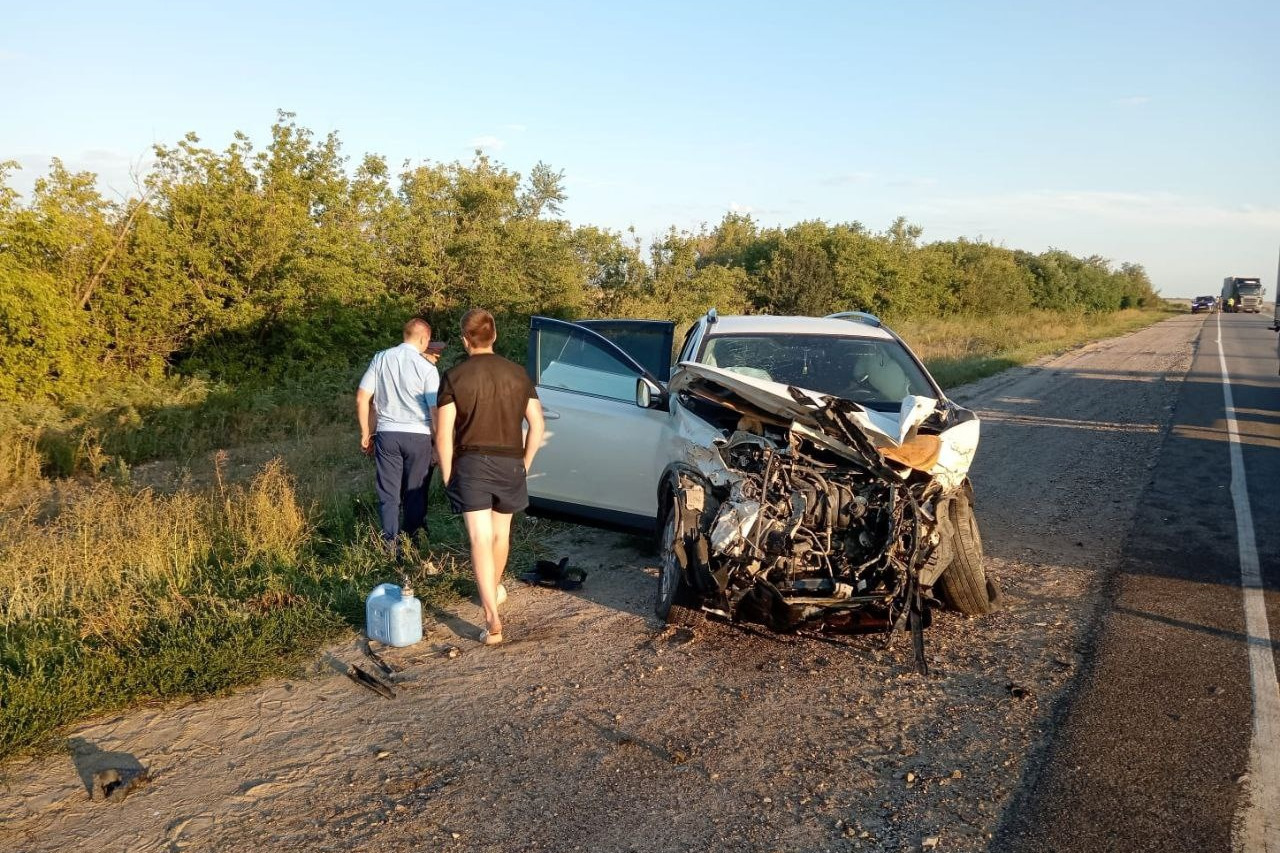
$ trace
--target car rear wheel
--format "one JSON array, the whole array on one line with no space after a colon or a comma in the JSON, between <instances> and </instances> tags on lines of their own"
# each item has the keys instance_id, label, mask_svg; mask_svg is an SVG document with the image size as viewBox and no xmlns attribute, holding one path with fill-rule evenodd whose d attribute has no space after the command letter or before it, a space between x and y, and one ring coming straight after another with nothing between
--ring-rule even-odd
<instances>
[{"instance_id":1,"label":"car rear wheel","mask_svg":"<svg viewBox=\"0 0 1280 853\"><path fill-rule=\"evenodd\" d=\"M1000 607L1001 591L994 577L988 577L984 566L982 541L973 508L970 488L966 486L949 503L952 537L951 541L952 559L936 583L939 598L947 606L967 615L984 615L995 611Z\"/></svg>"}]
</instances>

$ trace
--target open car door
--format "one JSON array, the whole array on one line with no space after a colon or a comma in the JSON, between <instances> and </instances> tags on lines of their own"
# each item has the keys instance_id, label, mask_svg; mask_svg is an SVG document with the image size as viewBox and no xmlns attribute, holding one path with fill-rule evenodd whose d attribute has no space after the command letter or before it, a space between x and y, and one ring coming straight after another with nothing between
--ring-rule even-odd
<instances>
[{"instance_id":1,"label":"open car door","mask_svg":"<svg viewBox=\"0 0 1280 853\"><path fill-rule=\"evenodd\" d=\"M670 371L671 326L653 321L597 321L611 335L627 341L630 350L642 356L647 365L585 323L573 323L536 316L531 321L527 367L540 397L546 422L546 435L527 478L531 512L595 525L638 531L651 531L656 523L658 479L666 464L665 453L669 414L663 397L654 396L654 407L644 408L637 404L637 382L642 378L661 387ZM666 326L665 355L659 326Z\"/></svg>"}]
</instances>

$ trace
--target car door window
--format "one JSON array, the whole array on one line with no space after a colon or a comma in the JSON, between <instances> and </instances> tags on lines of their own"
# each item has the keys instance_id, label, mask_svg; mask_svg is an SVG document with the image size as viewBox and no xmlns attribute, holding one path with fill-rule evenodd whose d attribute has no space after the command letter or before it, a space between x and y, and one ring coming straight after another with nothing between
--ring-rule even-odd
<instances>
[{"instance_id":1,"label":"car door window","mask_svg":"<svg viewBox=\"0 0 1280 853\"><path fill-rule=\"evenodd\" d=\"M666 321L642 320L581 320L576 325L592 330L617 346L653 376L665 380L670 374L674 328L674 324Z\"/></svg>"},{"instance_id":2,"label":"car door window","mask_svg":"<svg viewBox=\"0 0 1280 853\"><path fill-rule=\"evenodd\" d=\"M534 381L537 385L626 402L634 404L636 392L636 380L643 373L588 332L569 323L558 322L553 325L534 326L536 359L531 363L535 369Z\"/></svg>"}]
</instances>

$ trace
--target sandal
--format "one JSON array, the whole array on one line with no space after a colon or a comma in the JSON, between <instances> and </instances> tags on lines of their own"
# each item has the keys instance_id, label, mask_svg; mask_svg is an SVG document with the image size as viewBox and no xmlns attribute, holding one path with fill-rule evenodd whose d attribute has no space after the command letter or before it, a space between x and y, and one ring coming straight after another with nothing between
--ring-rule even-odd
<instances>
[{"instance_id":1,"label":"sandal","mask_svg":"<svg viewBox=\"0 0 1280 853\"><path fill-rule=\"evenodd\" d=\"M569 558L565 557L557 563L538 559L533 570L520 574L520 579L532 585L553 587L563 590L570 590L580 588L587 577L587 573L581 569L568 567Z\"/></svg>"},{"instance_id":2,"label":"sandal","mask_svg":"<svg viewBox=\"0 0 1280 853\"><path fill-rule=\"evenodd\" d=\"M489 646L501 644L503 641L503 636L501 632L495 633L491 633L486 629L480 633L479 641L484 645Z\"/></svg>"}]
</instances>

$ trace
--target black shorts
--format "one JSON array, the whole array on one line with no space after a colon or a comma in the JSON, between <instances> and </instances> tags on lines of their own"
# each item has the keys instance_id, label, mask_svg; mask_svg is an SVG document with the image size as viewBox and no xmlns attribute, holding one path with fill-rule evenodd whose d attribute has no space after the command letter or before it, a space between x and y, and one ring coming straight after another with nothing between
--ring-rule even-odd
<instances>
[{"instance_id":1,"label":"black shorts","mask_svg":"<svg viewBox=\"0 0 1280 853\"><path fill-rule=\"evenodd\" d=\"M454 514L489 509L506 514L513 514L528 508L526 473L522 459L476 453L467 453L455 459L450 480L446 486L446 493Z\"/></svg>"}]
</instances>

